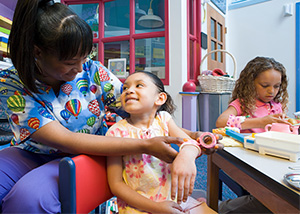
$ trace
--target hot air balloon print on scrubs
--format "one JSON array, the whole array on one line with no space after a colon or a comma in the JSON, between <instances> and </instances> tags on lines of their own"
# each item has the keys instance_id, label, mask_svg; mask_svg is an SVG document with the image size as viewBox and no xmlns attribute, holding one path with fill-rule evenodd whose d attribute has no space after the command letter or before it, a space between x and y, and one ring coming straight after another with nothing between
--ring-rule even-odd
<instances>
[{"instance_id":1,"label":"hot air balloon print on scrubs","mask_svg":"<svg viewBox=\"0 0 300 214\"><path fill-rule=\"evenodd\" d=\"M42 116L46 118L48 118L54 120L54 118L47 110L47 109L41 106L39 106L38 109L38 113Z\"/></svg>"},{"instance_id":2,"label":"hot air balloon print on scrubs","mask_svg":"<svg viewBox=\"0 0 300 214\"><path fill-rule=\"evenodd\" d=\"M0 93L4 95L7 95L8 91L9 90L5 87L0 87Z\"/></svg>"},{"instance_id":3,"label":"hot air balloon print on scrubs","mask_svg":"<svg viewBox=\"0 0 300 214\"><path fill-rule=\"evenodd\" d=\"M95 83L100 86L101 82L110 80L110 77L109 77L107 72L101 67L99 67L99 71L97 72L95 72L94 79Z\"/></svg>"},{"instance_id":4,"label":"hot air balloon print on scrubs","mask_svg":"<svg viewBox=\"0 0 300 214\"><path fill-rule=\"evenodd\" d=\"M88 89L88 80L83 78L79 78L76 83L76 85L80 92L85 96L86 96Z\"/></svg>"},{"instance_id":5,"label":"hot air balloon print on scrubs","mask_svg":"<svg viewBox=\"0 0 300 214\"><path fill-rule=\"evenodd\" d=\"M90 88L90 90L94 95L97 91L97 86L95 85L91 85Z\"/></svg>"},{"instance_id":6,"label":"hot air balloon print on scrubs","mask_svg":"<svg viewBox=\"0 0 300 214\"><path fill-rule=\"evenodd\" d=\"M17 114L12 114L11 116L11 120L17 125L19 125L19 118Z\"/></svg>"},{"instance_id":7,"label":"hot air balloon print on scrubs","mask_svg":"<svg viewBox=\"0 0 300 214\"><path fill-rule=\"evenodd\" d=\"M28 126L32 128L37 130L39 128L40 124L40 122L38 118L34 117L33 117L29 119L28 122Z\"/></svg>"},{"instance_id":8,"label":"hot air balloon print on scrubs","mask_svg":"<svg viewBox=\"0 0 300 214\"><path fill-rule=\"evenodd\" d=\"M95 125L96 118L94 116L90 116L92 117L88 118L87 123L88 126L93 127L94 123Z\"/></svg>"},{"instance_id":9,"label":"hot air balloon print on scrubs","mask_svg":"<svg viewBox=\"0 0 300 214\"><path fill-rule=\"evenodd\" d=\"M18 95L14 95L10 96L7 100L7 105L10 110L14 112L21 112L25 113L25 110L24 112L26 102L24 98L22 97L24 96Z\"/></svg>"},{"instance_id":10,"label":"hot air balloon print on scrubs","mask_svg":"<svg viewBox=\"0 0 300 214\"><path fill-rule=\"evenodd\" d=\"M65 84L61 86L61 88L62 92L66 94L68 97L72 91L73 88L72 85L68 84Z\"/></svg>"},{"instance_id":11,"label":"hot air balloon print on scrubs","mask_svg":"<svg viewBox=\"0 0 300 214\"><path fill-rule=\"evenodd\" d=\"M75 116L76 120L78 117L78 116L80 113L82 109L82 107L80 101L77 99L73 99L69 101L65 104L65 107L66 111L70 113L71 115Z\"/></svg>"},{"instance_id":12,"label":"hot air balloon print on scrubs","mask_svg":"<svg viewBox=\"0 0 300 214\"><path fill-rule=\"evenodd\" d=\"M95 99L91 101L90 101L88 105L88 107L89 111L95 115L99 118L100 114L100 109L98 101Z\"/></svg>"},{"instance_id":13,"label":"hot air balloon print on scrubs","mask_svg":"<svg viewBox=\"0 0 300 214\"><path fill-rule=\"evenodd\" d=\"M68 121L71 115L69 112L64 109L64 110L61 111L60 114L63 119L68 123Z\"/></svg>"},{"instance_id":14,"label":"hot air balloon print on scrubs","mask_svg":"<svg viewBox=\"0 0 300 214\"><path fill-rule=\"evenodd\" d=\"M21 128L20 131L20 140L22 141L26 139L30 134L31 133L27 130L29 129L23 128Z\"/></svg>"},{"instance_id":15,"label":"hot air balloon print on scrubs","mask_svg":"<svg viewBox=\"0 0 300 214\"><path fill-rule=\"evenodd\" d=\"M111 91L113 89L113 85L112 84L108 82L108 84L107 82L104 86L104 91L107 92Z\"/></svg>"}]
</instances>

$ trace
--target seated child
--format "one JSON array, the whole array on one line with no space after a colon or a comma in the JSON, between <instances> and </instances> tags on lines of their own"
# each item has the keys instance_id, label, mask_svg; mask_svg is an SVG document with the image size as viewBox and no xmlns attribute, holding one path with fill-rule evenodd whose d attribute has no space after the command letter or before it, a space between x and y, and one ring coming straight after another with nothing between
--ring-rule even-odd
<instances>
[{"instance_id":1,"label":"seated child","mask_svg":"<svg viewBox=\"0 0 300 214\"><path fill-rule=\"evenodd\" d=\"M193 190L196 174L196 170L195 159L201 155L201 150L196 141L189 138L187 134L175 124L171 115L174 110L173 102L170 96L164 89L163 84L159 78L150 72L136 72L128 77L124 83L121 98L121 103L123 108L129 115L129 117L120 121L111 127L107 132L107 136L114 136L126 138L139 138L143 139L152 138L156 136L172 136L185 138L185 142L180 147L180 151L172 164L168 164L153 156L145 154L128 155L121 157L108 157L107 162L108 181L112 192L118 199L119 214L128 213L173 213L216 213L207 206L205 202L200 202L190 197ZM177 196L177 203L174 201Z\"/></svg>"},{"instance_id":2,"label":"seated child","mask_svg":"<svg viewBox=\"0 0 300 214\"><path fill-rule=\"evenodd\" d=\"M288 85L286 71L283 65L272 58L262 57L256 57L247 64L245 68L241 72L239 78L236 82L228 108L219 116L216 122L216 127L225 127L225 126L241 128L241 133L257 133L264 132L266 124L277 123L285 123L290 124L285 118L285 114L287 110L288 97L287 86Z\"/></svg>"}]
</instances>

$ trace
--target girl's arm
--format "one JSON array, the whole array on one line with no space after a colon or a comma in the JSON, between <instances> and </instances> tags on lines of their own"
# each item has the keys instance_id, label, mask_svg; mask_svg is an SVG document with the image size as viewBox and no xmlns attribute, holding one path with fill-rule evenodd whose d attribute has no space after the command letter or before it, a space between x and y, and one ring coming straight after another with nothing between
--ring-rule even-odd
<instances>
[{"instance_id":1,"label":"girl's arm","mask_svg":"<svg viewBox=\"0 0 300 214\"><path fill-rule=\"evenodd\" d=\"M149 199L143 196L132 189L127 185L125 183L122 177L122 157L107 157L107 172L108 180L111 192L116 196L131 206L137 209L148 212L155 213L182 213L181 210L182 210L180 206L174 202L170 201L160 202L156 202ZM122 138L125 139L127 138ZM131 139L133 138L128 138Z\"/></svg>"},{"instance_id":2,"label":"girl's arm","mask_svg":"<svg viewBox=\"0 0 300 214\"><path fill-rule=\"evenodd\" d=\"M58 149L63 152L67 153L76 154L82 153L86 154L108 156L118 155L135 154L146 153L157 157L169 163L173 161L177 154L178 153L167 144L174 143L178 144L182 142L183 139L167 137L157 137L145 140L137 139L129 139L123 138L102 136L82 133L75 133L70 131L56 121L52 121L39 129L30 136L33 140Z\"/></svg>"},{"instance_id":3,"label":"girl's arm","mask_svg":"<svg viewBox=\"0 0 300 214\"><path fill-rule=\"evenodd\" d=\"M218 118L216 122L216 127L219 128L223 128L225 127L230 115L235 115L235 116L237 115L237 111L236 110L233 106L229 106Z\"/></svg>"},{"instance_id":4,"label":"girl's arm","mask_svg":"<svg viewBox=\"0 0 300 214\"><path fill-rule=\"evenodd\" d=\"M268 124L275 123L283 123L290 124L284 119L284 115L282 114L275 114L273 115L269 115L259 118L246 118L242 124L241 122L241 129L261 128L266 128L264 127ZM232 115L236 116L237 115L237 111L236 110L233 106L229 106L218 118L216 122L216 127L218 128L222 128L226 126L229 116Z\"/></svg>"},{"instance_id":5,"label":"girl's arm","mask_svg":"<svg viewBox=\"0 0 300 214\"><path fill-rule=\"evenodd\" d=\"M188 196L192 194L194 188L194 184L197 171L195 163L195 159L199 156L199 150L193 145L187 145L182 148L172 165L172 173L171 196L174 200L177 192L177 202L181 204L181 201L186 201ZM178 127L171 118L168 124L169 130L169 135L175 137L190 138L182 129Z\"/></svg>"}]
</instances>

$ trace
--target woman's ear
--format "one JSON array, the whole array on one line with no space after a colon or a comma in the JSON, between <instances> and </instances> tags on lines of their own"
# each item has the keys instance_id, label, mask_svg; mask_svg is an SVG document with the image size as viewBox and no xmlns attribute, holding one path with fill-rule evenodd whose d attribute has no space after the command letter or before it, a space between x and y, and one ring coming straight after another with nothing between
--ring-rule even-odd
<instances>
[{"instance_id":1,"label":"woman's ear","mask_svg":"<svg viewBox=\"0 0 300 214\"><path fill-rule=\"evenodd\" d=\"M42 54L42 52L40 48L35 45L34 46L34 56L36 59L40 59Z\"/></svg>"},{"instance_id":2,"label":"woman's ear","mask_svg":"<svg viewBox=\"0 0 300 214\"><path fill-rule=\"evenodd\" d=\"M167 94L164 92L160 92L158 95L158 97L155 103L156 105L161 106L166 102L167 98Z\"/></svg>"}]
</instances>

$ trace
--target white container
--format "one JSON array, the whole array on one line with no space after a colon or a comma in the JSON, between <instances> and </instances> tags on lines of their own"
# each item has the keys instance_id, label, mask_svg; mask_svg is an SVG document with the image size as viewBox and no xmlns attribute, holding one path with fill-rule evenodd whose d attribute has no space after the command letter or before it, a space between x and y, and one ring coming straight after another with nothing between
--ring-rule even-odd
<instances>
[{"instance_id":1,"label":"white container","mask_svg":"<svg viewBox=\"0 0 300 214\"><path fill-rule=\"evenodd\" d=\"M260 133L255 135L255 144L257 145L259 153L262 154L266 154L280 157L285 158L291 161L296 162L300 157L300 135L291 134L279 132L270 131L268 132Z\"/></svg>"}]
</instances>

